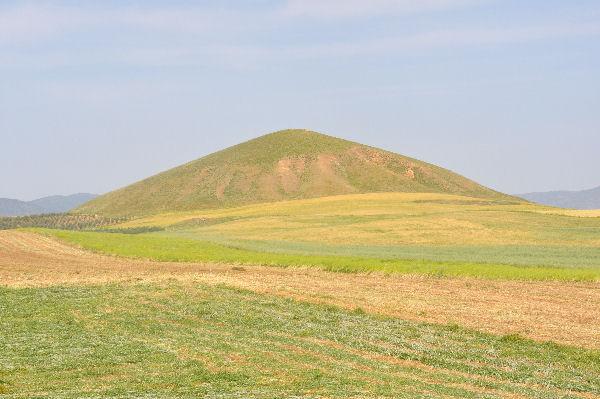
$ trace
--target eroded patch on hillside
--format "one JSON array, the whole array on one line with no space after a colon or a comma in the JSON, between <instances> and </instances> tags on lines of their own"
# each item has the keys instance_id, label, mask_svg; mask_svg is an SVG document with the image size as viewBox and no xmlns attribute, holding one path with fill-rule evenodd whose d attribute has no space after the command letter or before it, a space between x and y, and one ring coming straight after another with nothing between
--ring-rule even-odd
<instances>
[{"instance_id":1,"label":"eroded patch on hillside","mask_svg":"<svg viewBox=\"0 0 600 399\"><path fill-rule=\"evenodd\" d=\"M279 184L286 194L292 194L298 192L300 188L302 173L303 175L306 165L306 160L302 157L297 157L293 158L284 158L278 161L276 168L276 172L279 179Z\"/></svg>"}]
</instances>

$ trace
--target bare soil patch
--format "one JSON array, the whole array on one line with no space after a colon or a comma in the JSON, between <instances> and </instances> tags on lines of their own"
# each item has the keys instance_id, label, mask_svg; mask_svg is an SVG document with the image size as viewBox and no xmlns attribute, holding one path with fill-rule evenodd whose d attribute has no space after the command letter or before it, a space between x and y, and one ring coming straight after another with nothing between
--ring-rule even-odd
<instances>
[{"instance_id":1,"label":"bare soil patch","mask_svg":"<svg viewBox=\"0 0 600 399\"><path fill-rule=\"evenodd\" d=\"M39 287L57 285L78 285L175 279L192 283L225 284L267 294L283 296L311 302L331 304L351 309L360 308L366 311L405 319L447 324L452 323L495 334L517 334L540 341L551 341L583 347L600 349L600 283L496 281L467 278L439 278L422 276L332 273L311 269L213 264L157 262L127 259L96 254L69 246L51 238L28 232L10 230L0 232L0 285L11 287Z\"/></svg>"}]
</instances>

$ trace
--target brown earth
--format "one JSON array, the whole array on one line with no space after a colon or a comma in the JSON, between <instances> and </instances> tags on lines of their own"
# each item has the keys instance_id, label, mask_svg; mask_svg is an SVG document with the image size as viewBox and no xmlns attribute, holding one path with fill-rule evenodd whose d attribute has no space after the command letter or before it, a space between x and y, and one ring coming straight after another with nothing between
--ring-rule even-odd
<instances>
[{"instance_id":1,"label":"brown earth","mask_svg":"<svg viewBox=\"0 0 600 399\"><path fill-rule=\"evenodd\" d=\"M66 245L54 239L32 233L19 231L0 231L0 285L10 287L39 287L57 285L101 284L111 282L138 282L174 279L190 283L225 284L267 294L283 296L311 302L332 304L350 309L361 307L365 311L404 319L447 324L452 323L495 334L517 333L539 341L550 341L582 347L600 349L600 283L560 282L493 281L468 278L440 278L404 275L389 276L376 274L348 274L327 272L311 269L188 263L174 263L134 260L96 254Z\"/></svg>"}]
</instances>

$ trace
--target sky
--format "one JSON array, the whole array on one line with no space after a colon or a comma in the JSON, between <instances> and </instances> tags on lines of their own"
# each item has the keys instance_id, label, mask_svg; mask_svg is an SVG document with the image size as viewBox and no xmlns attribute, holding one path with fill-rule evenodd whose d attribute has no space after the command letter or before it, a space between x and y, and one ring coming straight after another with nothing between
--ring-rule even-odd
<instances>
[{"instance_id":1,"label":"sky","mask_svg":"<svg viewBox=\"0 0 600 399\"><path fill-rule=\"evenodd\" d=\"M306 128L386 149L443 166L493 188L508 193L599 187L600 183L600 1L556 0L398 0L96 1L0 1L0 196L28 200L43 196L81 192L104 193L242 141L283 128Z\"/></svg>"}]
</instances>

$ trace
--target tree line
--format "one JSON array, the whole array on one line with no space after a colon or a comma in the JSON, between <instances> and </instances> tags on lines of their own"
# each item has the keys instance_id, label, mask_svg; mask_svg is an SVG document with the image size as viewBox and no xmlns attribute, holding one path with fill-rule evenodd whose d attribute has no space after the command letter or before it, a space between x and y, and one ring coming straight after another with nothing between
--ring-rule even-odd
<instances>
[{"instance_id":1,"label":"tree line","mask_svg":"<svg viewBox=\"0 0 600 399\"><path fill-rule=\"evenodd\" d=\"M8 217L0 217L0 230L35 227L55 229L74 230L90 230L106 226L123 222L128 218L107 217L96 215L91 215L60 213L54 213L52 214L32 215L28 216Z\"/></svg>"}]
</instances>

